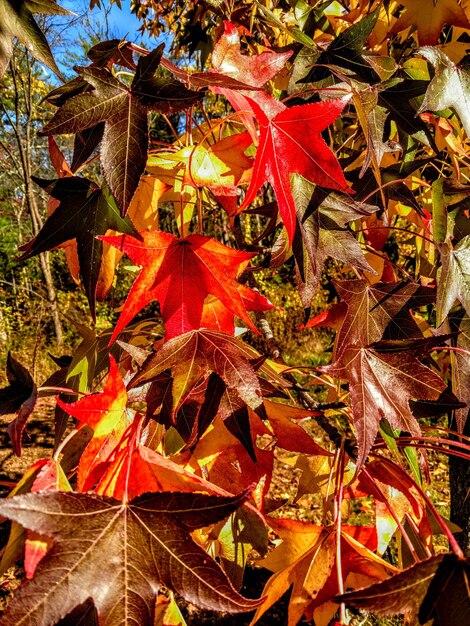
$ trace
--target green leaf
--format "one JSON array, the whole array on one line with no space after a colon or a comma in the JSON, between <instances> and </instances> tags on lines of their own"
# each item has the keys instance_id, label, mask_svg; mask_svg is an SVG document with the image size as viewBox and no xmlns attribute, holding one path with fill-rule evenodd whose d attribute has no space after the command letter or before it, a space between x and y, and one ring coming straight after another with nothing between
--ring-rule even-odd
<instances>
[{"instance_id":1,"label":"green leaf","mask_svg":"<svg viewBox=\"0 0 470 626\"><path fill-rule=\"evenodd\" d=\"M470 235L467 235L453 248L451 244L444 244L439 248L440 252L442 265L441 272L438 282L437 299L437 322L439 326L443 322L456 300L460 302L469 316L470 314Z\"/></svg>"},{"instance_id":2,"label":"green leaf","mask_svg":"<svg viewBox=\"0 0 470 626\"><path fill-rule=\"evenodd\" d=\"M70 15L69 11L59 6L52 0L33 1L29 0L0 0L0 80L8 65L13 49L13 41L15 37L22 43L35 58L46 65L62 78L60 71L55 62L46 39L33 17L35 13L50 15Z\"/></svg>"},{"instance_id":3,"label":"green leaf","mask_svg":"<svg viewBox=\"0 0 470 626\"><path fill-rule=\"evenodd\" d=\"M52 197L59 201L59 206L47 219L42 229L34 239L20 248L25 251L18 260L25 260L43 252L54 248L72 239L76 239L82 283L89 302L91 314L95 319L96 299L96 287L101 264L103 245L95 236L105 234L108 229L128 234L138 238L140 237L128 218L122 218L112 196L107 188L100 189L93 181L80 177L68 177L56 180L46 180L33 177L34 181Z\"/></svg>"},{"instance_id":4,"label":"green leaf","mask_svg":"<svg viewBox=\"0 0 470 626\"><path fill-rule=\"evenodd\" d=\"M436 112L451 108L457 113L468 137L470 137L470 75L468 61L456 66L440 49L426 45L418 50L436 69L436 73L427 88L424 100L418 112L429 111Z\"/></svg>"}]
</instances>

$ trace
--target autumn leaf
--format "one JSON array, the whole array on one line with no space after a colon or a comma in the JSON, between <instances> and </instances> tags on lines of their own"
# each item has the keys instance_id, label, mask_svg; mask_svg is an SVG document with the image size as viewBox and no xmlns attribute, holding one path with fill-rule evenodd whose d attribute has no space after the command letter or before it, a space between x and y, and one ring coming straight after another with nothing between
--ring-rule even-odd
<instances>
[{"instance_id":1,"label":"autumn leaf","mask_svg":"<svg viewBox=\"0 0 470 626\"><path fill-rule=\"evenodd\" d=\"M130 88L121 82L108 69L91 66L78 69L81 77L93 87L93 91L68 98L52 119L42 130L42 134L53 134L76 133L94 127L101 122L105 122L104 133L101 150L101 160L108 183L121 209L121 214L125 215L138 184L140 177L144 172L147 158L148 136L148 111L158 111L164 113L172 113L180 111L194 104L201 98L201 94L188 90L178 81L157 77L156 73L163 51L163 45L139 59L134 77Z\"/></svg>"},{"instance_id":2,"label":"autumn leaf","mask_svg":"<svg viewBox=\"0 0 470 626\"><path fill-rule=\"evenodd\" d=\"M292 193L294 198L297 224L293 244L293 253L297 263L302 281L306 283L307 297L301 297L305 308L310 306L312 294L318 286L326 259L330 257L366 271L373 271L365 259L363 252L353 235L346 227L348 223L375 212L376 207L356 202L349 197L321 189L298 175L292 182Z\"/></svg>"},{"instance_id":3,"label":"autumn leaf","mask_svg":"<svg viewBox=\"0 0 470 626\"><path fill-rule=\"evenodd\" d=\"M232 434L227 430L221 418L217 416L209 429L205 432L191 451L183 453L183 458L179 463L185 463L184 467L191 471L203 476L213 484L230 493L236 493L252 485L256 485L252 495L258 509L262 511L265 504L265 499L270 487L274 461L274 452L272 446L263 444L258 446L257 441L270 435L270 431L256 413L249 411L250 424L249 435L252 441L252 447L256 453L256 460L248 453L247 448Z\"/></svg>"},{"instance_id":4,"label":"autumn leaf","mask_svg":"<svg viewBox=\"0 0 470 626\"><path fill-rule=\"evenodd\" d=\"M253 100L253 107L260 126L260 142L257 150L251 182L239 211L244 210L254 199L259 189L265 183L270 181L278 202L280 214L287 231L290 244L294 236L296 221L296 208L290 185L290 174L297 173L318 185L344 191L350 191L338 161L319 133L335 121L348 102L348 98L343 98L287 108L282 103L278 103L276 115L269 119L261 108Z\"/></svg>"},{"instance_id":5,"label":"autumn leaf","mask_svg":"<svg viewBox=\"0 0 470 626\"><path fill-rule=\"evenodd\" d=\"M29 529L53 538L53 545L38 567L34 578L23 585L0 620L1 625L17 623L27 618L37 626L46 626L57 621L89 598L93 599L101 622L116 623L134 622L144 626L152 626L157 589L163 584L203 608L236 612L248 611L258 605L260 601L246 599L234 590L219 567L190 537L190 532L223 519L246 501L247 495L227 497L177 493L147 494L127 503L94 494L70 493L39 493L13 498L0 503L0 513ZM104 575L103 571L112 572L112 585Z\"/></svg>"},{"instance_id":6,"label":"autumn leaf","mask_svg":"<svg viewBox=\"0 0 470 626\"><path fill-rule=\"evenodd\" d=\"M258 55L242 55L240 49L240 37L236 25L224 20L224 32L214 46L212 57L212 66L215 73L243 82L252 87L260 88L277 74L283 67L291 55L291 51L280 53L266 51ZM251 105L248 96L264 108L272 103L272 98L264 92L240 91L218 86L215 80L211 87L212 91L225 96L236 111L251 111ZM254 141L258 142L256 130L251 115L242 113L241 118Z\"/></svg>"},{"instance_id":7,"label":"autumn leaf","mask_svg":"<svg viewBox=\"0 0 470 626\"><path fill-rule=\"evenodd\" d=\"M48 459L38 473L31 488L31 493L37 493L47 491L72 491L70 484L59 462L54 459ZM42 559L47 553L52 544L52 540L48 537L31 530L25 530L25 537L24 567L27 579L31 579L34 575L35 570Z\"/></svg>"},{"instance_id":8,"label":"autumn leaf","mask_svg":"<svg viewBox=\"0 0 470 626\"><path fill-rule=\"evenodd\" d=\"M436 73L427 88L424 100L418 112L430 111L437 112L450 108L454 109L458 115L468 137L470 137L470 116L469 112L470 102L470 74L468 70L468 65L465 61L458 65L454 64L443 51L435 47L426 46L417 51L423 56L435 67Z\"/></svg>"},{"instance_id":9,"label":"autumn leaf","mask_svg":"<svg viewBox=\"0 0 470 626\"><path fill-rule=\"evenodd\" d=\"M338 597L337 601L381 615L394 615L410 611L417 624L428 624L432 620L433 626L460 626L470 620L470 603L468 591L470 584L470 563L468 559L460 559L453 554L439 554L416 564L384 581L363 589L350 592Z\"/></svg>"},{"instance_id":10,"label":"autumn leaf","mask_svg":"<svg viewBox=\"0 0 470 626\"><path fill-rule=\"evenodd\" d=\"M74 238L77 242L77 249L82 283L88 300L92 317L96 317L96 292L103 254L103 243L97 239L97 235L104 235L108 229L126 233L135 237L140 237L128 218L121 218L114 199L106 187L101 189L89 179L75 176L52 180L44 180L33 177L34 181L61 203L48 218L37 236L19 249L24 251L18 260L25 260L43 252L54 248Z\"/></svg>"},{"instance_id":11,"label":"autumn leaf","mask_svg":"<svg viewBox=\"0 0 470 626\"><path fill-rule=\"evenodd\" d=\"M212 239L198 235L190 235L182 240L162 231L142 231L142 243L127 237L104 236L99 239L125 252L134 263L142 268L129 293L122 312L109 343L112 343L123 329L141 309L154 300L159 301L168 340L194 329L200 328L205 299L211 293L234 315L238 315L251 329L256 330L246 310L245 304L252 310L263 310L273 307L266 298L247 289L242 290L236 280L254 254L236 251ZM248 293L251 300L242 297Z\"/></svg>"},{"instance_id":12,"label":"autumn leaf","mask_svg":"<svg viewBox=\"0 0 470 626\"><path fill-rule=\"evenodd\" d=\"M357 467L362 466L375 439L381 420L386 418L392 427L419 436L421 432L419 425L411 410L410 400L438 401L441 396L447 389L447 385L441 377L420 362L418 357L423 357L425 353L441 342L441 338L433 337L427 340L413 340L406 342L383 341L367 346L350 343L345 347L339 358L329 365L318 368L329 375L349 381L353 421L359 448Z\"/></svg>"},{"instance_id":13,"label":"autumn leaf","mask_svg":"<svg viewBox=\"0 0 470 626\"><path fill-rule=\"evenodd\" d=\"M127 417L125 412L127 403L127 393L118 367L114 358L110 355L110 370L102 392L83 397L72 403L66 403L58 398L57 403L65 412L79 420L80 426L89 425L94 431L93 437L87 446L80 459L78 470L78 488L82 491L87 491L93 487L102 471L108 457L118 443L127 425Z\"/></svg>"},{"instance_id":14,"label":"autumn leaf","mask_svg":"<svg viewBox=\"0 0 470 626\"><path fill-rule=\"evenodd\" d=\"M88 50L87 55L94 65L98 67L104 67L110 64L116 64L135 71L136 67L133 56L133 51L130 42L118 39L111 40L103 41L93 46Z\"/></svg>"},{"instance_id":15,"label":"autumn leaf","mask_svg":"<svg viewBox=\"0 0 470 626\"><path fill-rule=\"evenodd\" d=\"M440 276L438 281L437 300L437 324L442 324L452 307L457 300L461 303L469 316L470 314L470 236L466 235L454 248L451 243L440 245L441 261L442 264Z\"/></svg>"},{"instance_id":16,"label":"autumn leaf","mask_svg":"<svg viewBox=\"0 0 470 626\"><path fill-rule=\"evenodd\" d=\"M451 24L463 28L469 28L470 25L463 8L458 4L457 0L400 0L399 4L405 7L399 18L387 35L390 37L401 32L407 28L414 26L417 30L419 45L432 45L436 43L440 35L445 24Z\"/></svg>"},{"instance_id":17,"label":"autumn leaf","mask_svg":"<svg viewBox=\"0 0 470 626\"><path fill-rule=\"evenodd\" d=\"M13 444L15 453L20 457L22 450L22 435L27 422L35 407L38 395L38 389L29 371L8 352L6 367L6 374L9 385L0 390L0 415L16 414L16 416L10 423L8 427L8 432Z\"/></svg>"},{"instance_id":18,"label":"autumn leaf","mask_svg":"<svg viewBox=\"0 0 470 626\"><path fill-rule=\"evenodd\" d=\"M347 312L340 330L337 335L334 352L334 360L339 359L344 349L350 345L365 347L383 339L400 339L421 338L422 334L411 313L412 309L431 304L435 301L435 289L428 287L424 287L417 284L402 282L369 284L367 280L360 279L339 282L335 286L341 299L347 306Z\"/></svg>"},{"instance_id":19,"label":"autumn leaf","mask_svg":"<svg viewBox=\"0 0 470 626\"><path fill-rule=\"evenodd\" d=\"M226 385L230 389L252 408L256 409L261 403L261 389L257 374L250 360L259 358L259 354L252 348L237 339L212 330L204 329L192 331L174 338L169 341L145 362L142 368L131 381L128 388L133 389L155 379L158 375L166 370L171 370L173 378L172 389L173 412L177 411L196 384L213 372L219 375Z\"/></svg>"},{"instance_id":20,"label":"autumn leaf","mask_svg":"<svg viewBox=\"0 0 470 626\"><path fill-rule=\"evenodd\" d=\"M54 71L58 77L62 78L61 73L55 62L47 40L34 19L33 14L58 15L71 15L69 11L61 7L53 0L41 0L40 2L32 0L0 0L0 14L2 18L0 26L0 80L5 72L13 52L13 39L16 38L25 45L28 50L34 57Z\"/></svg>"},{"instance_id":21,"label":"autumn leaf","mask_svg":"<svg viewBox=\"0 0 470 626\"><path fill-rule=\"evenodd\" d=\"M254 625L266 611L292 586L292 593L288 611L287 626L295 626L303 616L321 626L327 626L337 610L332 601L338 590L338 580L335 565L338 552L336 528L332 527L324 527L291 519L269 518L269 524L280 537L282 541L260 564L274 572L264 588L265 601L258 609L252 622ZM341 556L343 580L346 586L353 583L356 577L360 580L384 580L396 569L375 555L376 541L375 528L341 525Z\"/></svg>"}]
</instances>

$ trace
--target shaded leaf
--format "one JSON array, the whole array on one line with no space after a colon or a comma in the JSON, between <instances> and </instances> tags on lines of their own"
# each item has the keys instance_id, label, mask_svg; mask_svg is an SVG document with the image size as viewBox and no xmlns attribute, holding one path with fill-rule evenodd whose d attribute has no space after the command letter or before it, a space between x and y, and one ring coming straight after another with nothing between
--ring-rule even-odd
<instances>
[{"instance_id":1,"label":"shaded leaf","mask_svg":"<svg viewBox=\"0 0 470 626\"><path fill-rule=\"evenodd\" d=\"M349 605L375 612L380 615L393 615L410 610L419 625L429 624L433 626L460 626L470 620L470 600L468 591L470 584L470 563L468 559L459 559L453 554L440 554L414 565L384 582L375 584L363 589L338 596L337 601L345 602Z\"/></svg>"},{"instance_id":2,"label":"shaded leaf","mask_svg":"<svg viewBox=\"0 0 470 626\"><path fill-rule=\"evenodd\" d=\"M8 432L11 439L15 453L20 457L22 450L22 437L24 429L29 418L35 407L38 395L38 389L29 371L14 358L10 351L7 356L6 371L7 379L10 384L6 387L0 389L0 415L12 414L16 413L16 417L12 420L8 426Z\"/></svg>"},{"instance_id":3,"label":"shaded leaf","mask_svg":"<svg viewBox=\"0 0 470 626\"><path fill-rule=\"evenodd\" d=\"M418 400L437 401L443 392L447 390L447 385L439 375L423 365L418 359L443 340L438 337L425 340L411 340L407 342L394 341L377 343L367 347L356 344L350 344L345 348L340 357L331 364L320 368L324 373L349 381L352 410L352 417L359 448L358 467L362 466L374 441L382 419L386 419L392 427L419 436L420 432L419 424L413 415L410 405L410 399ZM383 343L388 345L381 350Z\"/></svg>"},{"instance_id":4,"label":"shaded leaf","mask_svg":"<svg viewBox=\"0 0 470 626\"><path fill-rule=\"evenodd\" d=\"M144 171L147 157L148 137L148 112L152 110L167 113L177 112L195 103L201 98L201 94L186 89L180 82L155 76L163 51L163 45L140 58L132 83L130 87L120 81L107 69L92 66L78 69L81 77L94 88L92 92L78 95L68 99L50 121L43 129L42 134L76 133L94 127L101 122L105 122L105 127L101 150L101 158L107 181L121 208L121 214L125 215L140 178Z\"/></svg>"},{"instance_id":5,"label":"shaded leaf","mask_svg":"<svg viewBox=\"0 0 470 626\"><path fill-rule=\"evenodd\" d=\"M25 260L43 252L54 248L72 239L76 239L81 278L93 318L95 318L96 300L96 289L102 261L103 243L96 238L97 235L104 235L109 228L136 237L140 237L129 219L121 217L113 197L106 187L101 190L92 180L74 176L55 180L46 180L33 177L34 181L60 202L56 210L49 216L39 234L32 240L20 248L24 252L18 259Z\"/></svg>"},{"instance_id":6,"label":"shaded leaf","mask_svg":"<svg viewBox=\"0 0 470 626\"><path fill-rule=\"evenodd\" d=\"M13 51L13 38L17 38L28 50L32 55L51 69L62 79L61 73L55 62L49 46L45 37L34 19L33 14L60 15L70 15L69 11L57 5L54 0L43 0L39 2L31 0L0 0L0 13L1 17L0 28L0 80L7 67Z\"/></svg>"},{"instance_id":7,"label":"shaded leaf","mask_svg":"<svg viewBox=\"0 0 470 626\"><path fill-rule=\"evenodd\" d=\"M352 233L345 228L347 223L368 215L375 211L376 207L356 202L349 197L321 189L299 176L295 176L292 185L292 192L295 204L297 226L294 237L293 252L298 265L302 281L307 284L308 292L314 291L318 286L325 261L329 256L366 271L373 271L366 261L363 253ZM310 306L311 298L302 299L304 307Z\"/></svg>"},{"instance_id":8,"label":"shaded leaf","mask_svg":"<svg viewBox=\"0 0 470 626\"><path fill-rule=\"evenodd\" d=\"M326 50L321 53L317 59L315 64L309 72L300 82L315 82L326 78L330 73L329 69L324 67L326 65L335 65L353 72L363 79L367 82L378 82L379 78L377 74L367 61L364 48L366 41L374 28L379 14L379 7L377 9L335 37Z\"/></svg>"},{"instance_id":9,"label":"shaded leaf","mask_svg":"<svg viewBox=\"0 0 470 626\"><path fill-rule=\"evenodd\" d=\"M153 380L165 370L171 370L173 377L172 389L173 413L179 408L195 385L208 376L210 372L217 373L227 386L247 404L255 410L261 403L261 389L258 377L249 359L256 359L260 356L254 349L244 344L239 340L216 331L203 329L189 332L170 340L143 364L142 368L131 381L129 388L131 389Z\"/></svg>"}]
</instances>

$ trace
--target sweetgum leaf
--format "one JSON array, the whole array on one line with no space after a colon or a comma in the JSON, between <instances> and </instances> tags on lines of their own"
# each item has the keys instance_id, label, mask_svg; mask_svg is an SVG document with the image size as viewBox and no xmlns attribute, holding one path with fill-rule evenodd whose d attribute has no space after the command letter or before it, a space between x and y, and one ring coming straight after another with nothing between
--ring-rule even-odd
<instances>
[{"instance_id":1,"label":"sweetgum leaf","mask_svg":"<svg viewBox=\"0 0 470 626\"><path fill-rule=\"evenodd\" d=\"M337 36L333 40L326 50L320 54L315 64L306 76L300 82L315 82L326 78L330 73L328 69L323 66L327 65L334 65L352 71L367 82L378 82L379 78L376 72L372 70L371 65L365 60L364 53L364 46L376 23L379 15L379 8L378 8L358 22L354 24Z\"/></svg>"},{"instance_id":2,"label":"sweetgum leaf","mask_svg":"<svg viewBox=\"0 0 470 626\"><path fill-rule=\"evenodd\" d=\"M172 389L173 401L173 411L176 412L193 388L203 379L209 376L210 372L218 374L225 384L247 404L254 409L260 406L262 400L259 380L250 359L256 359L260 356L255 350L235 338L213 330L204 329L191 331L168 341L156 354L150 357L132 380L128 388L132 389L155 379L166 370L171 370L173 377Z\"/></svg>"},{"instance_id":3,"label":"sweetgum leaf","mask_svg":"<svg viewBox=\"0 0 470 626\"><path fill-rule=\"evenodd\" d=\"M417 284L403 282L370 284L365 280L349 280L337 283L336 288L341 299L347 306L346 316L336 339L334 354L334 359L339 359L344 349L349 345L356 345L364 347L383 339L391 339L396 340L422 337L422 333L410 313L411 309L434 303L435 299L435 289L428 287L424 287Z\"/></svg>"},{"instance_id":4,"label":"sweetgum leaf","mask_svg":"<svg viewBox=\"0 0 470 626\"><path fill-rule=\"evenodd\" d=\"M407 611L411 611L416 623L421 625L428 624L432 626L461 626L470 620L470 600L468 590L470 586L470 559L460 559L453 554L441 554L418 563L385 581L360 590L347 593L337 597L336 601L382 615L394 615Z\"/></svg>"},{"instance_id":5,"label":"sweetgum leaf","mask_svg":"<svg viewBox=\"0 0 470 626\"><path fill-rule=\"evenodd\" d=\"M133 52L129 42L118 39L114 39L101 42L95 45L88 51L87 55L96 67L103 67L111 63L123 66L131 70L135 70L136 67L133 56Z\"/></svg>"},{"instance_id":6,"label":"sweetgum leaf","mask_svg":"<svg viewBox=\"0 0 470 626\"><path fill-rule=\"evenodd\" d=\"M259 601L246 599L235 591L218 565L190 537L190 531L221 521L246 501L247 495L224 497L182 493L158 493L141 496L126 504L111 498L92 494L48 492L15 497L0 503L0 513L29 529L52 538L53 546L38 566L34 578L23 585L0 620L2 626L17 624L48 626L56 622L89 598L93 600L102 624L113 626L135 623L144 626L153 626L154 605L159 586L163 585L203 608L236 612L247 611L259 605Z\"/></svg>"},{"instance_id":7,"label":"sweetgum leaf","mask_svg":"<svg viewBox=\"0 0 470 626\"><path fill-rule=\"evenodd\" d=\"M107 181L121 208L121 214L125 214L146 165L148 142L148 111L158 111L164 113L178 112L200 100L202 94L188 90L181 82L156 76L156 72L160 62L164 46L163 44L139 60L133 80L130 87L117 79L108 69L91 66L77 69L81 77L95 89L90 93L84 93L67 99L60 109L43 129L42 134L77 133L94 127L101 122L105 122L104 135L101 150L101 158Z\"/></svg>"},{"instance_id":8,"label":"sweetgum leaf","mask_svg":"<svg viewBox=\"0 0 470 626\"><path fill-rule=\"evenodd\" d=\"M470 235L466 235L454 248L449 244L443 244L440 249L442 267L438 283L437 298L437 323L440 325L445 319L451 308L457 300L461 303L468 315L470 315Z\"/></svg>"},{"instance_id":9,"label":"sweetgum leaf","mask_svg":"<svg viewBox=\"0 0 470 626\"><path fill-rule=\"evenodd\" d=\"M314 183L331 189L350 192L339 163L320 133L336 120L348 102L348 98L334 99L321 102L296 106L287 109L281 102L277 103L275 116L268 117L255 101L246 98L250 101L260 127L259 145L256 154L251 181L244 200L239 210L245 209L254 200L259 188L267 182L272 185L279 207L280 215L287 231L290 244L293 239L296 226L296 208L290 184L290 174L297 173Z\"/></svg>"},{"instance_id":10,"label":"sweetgum leaf","mask_svg":"<svg viewBox=\"0 0 470 626\"><path fill-rule=\"evenodd\" d=\"M50 15L70 15L69 11L59 6L52 0L42 0L38 2L27 0L0 0L0 80L7 67L13 51L13 38L17 38L28 50L33 56L53 70L58 76L62 77L54 59L46 39L33 17L35 13Z\"/></svg>"},{"instance_id":11,"label":"sweetgum leaf","mask_svg":"<svg viewBox=\"0 0 470 626\"><path fill-rule=\"evenodd\" d=\"M20 457L22 449L22 435L27 421L34 409L38 395L38 389L31 375L27 369L12 356L10 351L7 357L6 371L7 379L10 384L6 387L0 389L0 415L3 415L16 413L16 418L8 425L8 432L12 441L15 453Z\"/></svg>"},{"instance_id":12,"label":"sweetgum leaf","mask_svg":"<svg viewBox=\"0 0 470 626\"><path fill-rule=\"evenodd\" d=\"M357 467L362 466L374 441L382 419L386 418L392 427L419 436L421 432L418 423L411 410L410 400L437 401L447 389L447 385L441 377L418 361L420 357L447 338L444 336L418 340L380 342L367 346L357 344L350 344L341 352L341 356L331 364L320 369L329 375L349 381L353 421L359 449ZM456 406L461 406L456 400Z\"/></svg>"},{"instance_id":13,"label":"sweetgum leaf","mask_svg":"<svg viewBox=\"0 0 470 626\"><path fill-rule=\"evenodd\" d=\"M159 300L166 333L167 340L201 326L205 300L211 293L231 314L233 320L235 314L256 332L247 310L266 310L273 306L266 298L239 284L236 279L254 254L233 250L214 239L194 234L180 240L170 233L159 231L141 231L141 241L127 237L115 236L104 236L99 239L125 252L134 263L142 268L129 293L123 310L111 338L110 343L114 341L124 328L141 309L154 300Z\"/></svg>"},{"instance_id":14,"label":"sweetgum leaf","mask_svg":"<svg viewBox=\"0 0 470 626\"><path fill-rule=\"evenodd\" d=\"M470 25L464 10L456 0L400 0L400 5L405 7L398 20L389 32L388 38L402 31L411 26L415 26L418 34L418 40L420 45L432 45L436 43L442 31L445 24L449 24L468 29Z\"/></svg>"},{"instance_id":15,"label":"sweetgum leaf","mask_svg":"<svg viewBox=\"0 0 470 626\"><path fill-rule=\"evenodd\" d=\"M417 51L422 55L435 67L436 73L427 88L424 100L418 112L428 111L439 112L451 107L458 115L468 137L470 137L470 75L468 62L457 65L450 60L443 51L435 47L425 46Z\"/></svg>"},{"instance_id":16,"label":"sweetgum leaf","mask_svg":"<svg viewBox=\"0 0 470 626\"><path fill-rule=\"evenodd\" d=\"M102 189L89 179L74 176L53 180L46 180L32 177L34 181L52 197L59 201L59 206L48 218L43 227L36 237L20 249L25 251L18 260L25 260L45 251L50 250L71 239L76 239L81 278L93 318L95 316L96 288L102 259L103 245L95 236L104 235L108 229L129 234L138 239L139 235L128 218L121 217L113 197L106 187Z\"/></svg>"},{"instance_id":17,"label":"sweetgum leaf","mask_svg":"<svg viewBox=\"0 0 470 626\"><path fill-rule=\"evenodd\" d=\"M300 176L295 176L292 182L292 192L295 204L297 222L293 245L293 253L298 265L302 281L307 284L307 293L314 291L319 283L326 258L331 257L366 271L373 271L365 259L362 250L352 234L346 227L347 223L371 214L377 209L370 205L356 202L348 196L321 189ZM305 309L310 305L311 297L303 301Z\"/></svg>"}]
</instances>

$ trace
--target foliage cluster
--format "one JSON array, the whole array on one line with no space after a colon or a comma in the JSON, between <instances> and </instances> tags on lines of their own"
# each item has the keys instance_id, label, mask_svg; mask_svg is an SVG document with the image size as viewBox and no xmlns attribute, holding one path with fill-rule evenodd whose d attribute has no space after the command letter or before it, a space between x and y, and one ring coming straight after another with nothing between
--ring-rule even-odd
<instances>
[{"instance_id":1,"label":"foliage cluster","mask_svg":"<svg viewBox=\"0 0 470 626\"><path fill-rule=\"evenodd\" d=\"M164 56L164 46L149 51L127 41L111 40L95 44L74 77L45 96L55 112L39 132L47 137L54 178L28 177L49 196L49 215L30 242L21 245L20 262L62 247L71 273L86 295L92 320L96 322L96 306L112 289L117 265L124 256L134 279L113 328L78 327L82 339L72 354L56 357L58 370L39 384L11 354L7 363L8 386L0 391L0 414L15 414L8 428L15 454L21 454L24 433L39 396L56 395L54 454L33 464L0 507L0 513L13 523L0 563L2 570L24 557L26 577L0 624L54 625L70 614L91 624L182 624L178 596L206 609L236 613L254 611L253 625L291 588L287 624L294 626L304 617L318 626L350 622L353 611L365 609L380 615L407 614L408 623L459 626L470 617L470 564L452 531L466 544L470 526L459 529L443 518L428 495L429 452L439 451L468 464L470 450L466 427L470 391L470 258L469 65L470 5L456 0L380 0L257 2L132 2L148 29L171 28L178 65ZM283 315L263 293L267 276L280 281L293 275L307 318L297 331L324 327L336 331L330 362L314 368L311 361L286 364L269 324ZM15 37L60 77L60 72L33 15L65 12L52 0L0 0L0 70L6 70ZM284 499L271 490L276 459L286 462L297 477L292 501L315 502L317 514L307 521L293 518ZM248 561L273 572L260 599L248 599L240 591ZM329 291L333 304L319 315L309 316L320 288ZM72 158L66 158L57 137L73 135ZM201 67L182 63L184 53L198 50ZM315 401L308 389L322 389L322 403ZM450 414L449 429L438 417Z\"/></svg>"}]
</instances>

